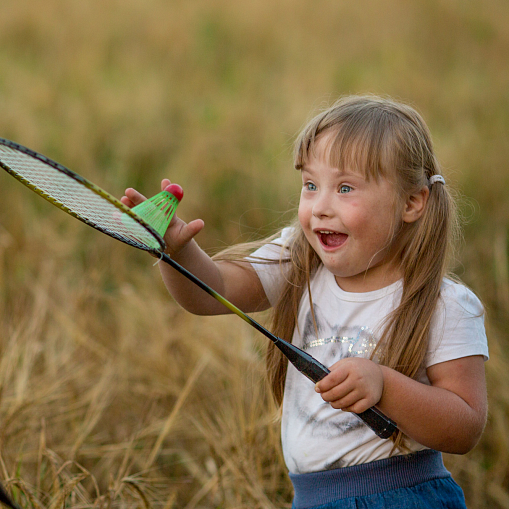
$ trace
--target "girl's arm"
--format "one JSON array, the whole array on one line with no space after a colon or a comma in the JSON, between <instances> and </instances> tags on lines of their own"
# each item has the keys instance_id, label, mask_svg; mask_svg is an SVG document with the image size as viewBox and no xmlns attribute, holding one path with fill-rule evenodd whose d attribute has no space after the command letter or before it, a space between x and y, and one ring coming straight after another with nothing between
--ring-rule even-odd
<instances>
[{"instance_id":1,"label":"girl's arm","mask_svg":"<svg viewBox=\"0 0 509 509\"><path fill-rule=\"evenodd\" d=\"M258 276L249 262L214 261L199 247L194 238L204 227L203 221L199 219L186 223L175 214L164 237L167 247L166 252L176 261L227 299L245 312L262 311L270 306ZM195 314L206 315L226 314L231 312L224 306L175 270L165 263L158 263L165 286L178 303L188 311ZM127 206L132 207L147 199L134 189L130 188L125 191L125 196L120 199ZM165 178L160 185L163 190L171 182Z\"/></svg>"},{"instance_id":2,"label":"girl's arm","mask_svg":"<svg viewBox=\"0 0 509 509\"><path fill-rule=\"evenodd\" d=\"M483 431L487 417L487 396L484 365L484 358L480 355L456 359L431 366L426 370L431 386L417 382L389 368L381 367L384 377L384 385L383 396L378 405L383 412L388 411L403 432L418 442L431 448L445 452L463 454L472 449L478 441Z\"/></svg>"},{"instance_id":3,"label":"girl's arm","mask_svg":"<svg viewBox=\"0 0 509 509\"><path fill-rule=\"evenodd\" d=\"M470 356L433 365L426 370L431 385L420 383L394 370L362 358L353 358L343 359L331 367L331 373L317 384L317 392L321 393L322 398L336 408L359 413L373 405L377 406L381 411L397 423L401 431L424 446L444 452L462 454L472 449L480 438L486 422L487 414L487 398L484 368L484 358L480 356Z\"/></svg>"}]
</instances>

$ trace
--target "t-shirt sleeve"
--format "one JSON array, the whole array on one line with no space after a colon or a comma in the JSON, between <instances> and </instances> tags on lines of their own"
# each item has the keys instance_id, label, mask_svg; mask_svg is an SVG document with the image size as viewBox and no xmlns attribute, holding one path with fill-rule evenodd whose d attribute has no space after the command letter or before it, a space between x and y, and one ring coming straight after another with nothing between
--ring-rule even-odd
<instances>
[{"instance_id":1,"label":"t-shirt sleeve","mask_svg":"<svg viewBox=\"0 0 509 509\"><path fill-rule=\"evenodd\" d=\"M251 264L255 270L260 280L271 306L274 306L278 300L286 280L285 275L289 267L288 257L286 253L285 245L291 237L293 232L292 228L286 228L282 230L281 236L260 248L251 254L247 259Z\"/></svg>"},{"instance_id":2,"label":"t-shirt sleeve","mask_svg":"<svg viewBox=\"0 0 509 509\"><path fill-rule=\"evenodd\" d=\"M441 296L434 316L429 348L425 363L427 367L443 362L473 355L482 355L486 361L489 357L487 338L484 323L484 309L480 301L475 294L463 285L447 281L442 288Z\"/></svg>"}]
</instances>

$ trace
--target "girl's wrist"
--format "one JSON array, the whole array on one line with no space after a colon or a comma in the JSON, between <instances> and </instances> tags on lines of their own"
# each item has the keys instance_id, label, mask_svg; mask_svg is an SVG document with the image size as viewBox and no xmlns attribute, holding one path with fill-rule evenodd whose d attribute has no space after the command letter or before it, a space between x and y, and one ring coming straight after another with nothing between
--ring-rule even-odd
<instances>
[{"instance_id":1,"label":"girl's wrist","mask_svg":"<svg viewBox=\"0 0 509 509\"><path fill-rule=\"evenodd\" d=\"M388 391L388 387L390 384L389 380L391 375L392 369L386 366L380 365L378 365L379 368L381 373L382 379L382 387L381 396L377 404L378 405L383 405L384 398L386 397Z\"/></svg>"}]
</instances>

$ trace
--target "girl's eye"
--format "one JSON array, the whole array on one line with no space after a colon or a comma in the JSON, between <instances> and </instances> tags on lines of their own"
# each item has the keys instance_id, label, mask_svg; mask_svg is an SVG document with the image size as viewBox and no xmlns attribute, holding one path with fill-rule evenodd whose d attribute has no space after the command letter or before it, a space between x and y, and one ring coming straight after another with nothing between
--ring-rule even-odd
<instances>
[{"instance_id":1,"label":"girl's eye","mask_svg":"<svg viewBox=\"0 0 509 509\"><path fill-rule=\"evenodd\" d=\"M305 189L309 191L316 191L317 188L316 185L310 182L308 182L304 184Z\"/></svg>"},{"instance_id":2,"label":"girl's eye","mask_svg":"<svg viewBox=\"0 0 509 509\"><path fill-rule=\"evenodd\" d=\"M350 186L346 185L341 185L339 191L342 194L348 193L353 189Z\"/></svg>"}]
</instances>

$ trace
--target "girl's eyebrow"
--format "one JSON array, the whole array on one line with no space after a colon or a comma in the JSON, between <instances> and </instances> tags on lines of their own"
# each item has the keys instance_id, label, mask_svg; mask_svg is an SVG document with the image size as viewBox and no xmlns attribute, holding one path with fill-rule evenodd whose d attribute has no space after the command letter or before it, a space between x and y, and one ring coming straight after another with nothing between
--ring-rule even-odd
<instances>
[{"instance_id":1,"label":"girl's eyebrow","mask_svg":"<svg viewBox=\"0 0 509 509\"><path fill-rule=\"evenodd\" d=\"M298 168L298 172L299 170L302 176L303 173L307 173L312 175L316 172L314 172L307 166L303 165L302 167Z\"/></svg>"}]
</instances>

